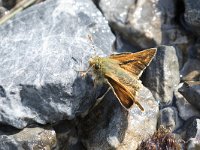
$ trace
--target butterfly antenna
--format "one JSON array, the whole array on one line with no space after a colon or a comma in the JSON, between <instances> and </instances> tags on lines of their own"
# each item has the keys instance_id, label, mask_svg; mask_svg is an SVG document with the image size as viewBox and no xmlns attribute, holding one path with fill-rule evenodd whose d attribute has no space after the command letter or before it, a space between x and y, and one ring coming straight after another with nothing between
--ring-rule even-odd
<instances>
[{"instance_id":1,"label":"butterfly antenna","mask_svg":"<svg viewBox=\"0 0 200 150\"><path fill-rule=\"evenodd\" d=\"M91 46L95 53L95 57L96 55L96 49L95 48L93 39L91 35L88 35L88 38L91 44Z\"/></svg>"},{"instance_id":2,"label":"butterfly antenna","mask_svg":"<svg viewBox=\"0 0 200 150\"><path fill-rule=\"evenodd\" d=\"M85 77L88 72L95 66L93 65L89 67L86 71L82 71L82 72L81 76L84 77Z\"/></svg>"}]
</instances>

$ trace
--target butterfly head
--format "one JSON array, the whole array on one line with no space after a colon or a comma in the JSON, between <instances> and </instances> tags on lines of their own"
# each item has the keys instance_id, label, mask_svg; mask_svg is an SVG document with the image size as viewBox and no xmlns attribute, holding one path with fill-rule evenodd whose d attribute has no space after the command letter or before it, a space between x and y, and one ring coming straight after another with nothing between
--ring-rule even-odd
<instances>
[{"instance_id":1,"label":"butterfly head","mask_svg":"<svg viewBox=\"0 0 200 150\"><path fill-rule=\"evenodd\" d=\"M94 70L98 71L96 70L100 70L102 61L102 58L98 56L94 56L96 57L90 58L89 62L90 68L91 66Z\"/></svg>"}]
</instances>

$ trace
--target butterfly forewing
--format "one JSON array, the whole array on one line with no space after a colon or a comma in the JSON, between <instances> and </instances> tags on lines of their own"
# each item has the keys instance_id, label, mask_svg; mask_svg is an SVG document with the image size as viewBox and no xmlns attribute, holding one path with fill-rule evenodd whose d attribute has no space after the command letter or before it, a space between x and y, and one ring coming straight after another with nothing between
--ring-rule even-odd
<instances>
[{"instance_id":1,"label":"butterfly forewing","mask_svg":"<svg viewBox=\"0 0 200 150\"><path fill-rule=\"evenodd\" d=\"M139 52L133 53L128 53L114 54L109 57L111 59L117 60L119 63L120 67L129 72L133 74L133 75L140 76L143 71L149 64L156 53L156 49L154 48L146 50L144 50Z\"/></svg>"}]
</instances>

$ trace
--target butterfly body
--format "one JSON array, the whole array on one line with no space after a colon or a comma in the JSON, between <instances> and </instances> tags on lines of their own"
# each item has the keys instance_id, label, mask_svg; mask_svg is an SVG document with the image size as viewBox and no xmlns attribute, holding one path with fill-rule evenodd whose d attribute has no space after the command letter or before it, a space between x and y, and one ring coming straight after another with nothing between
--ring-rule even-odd
<instances>
[{"instance_id":1,"label":"butterfly body","mask_svg":"<svg viewBox=\"0 0 200 150\"><path fill-rule=\"evenodd\" d=\"M136 99L135 97L136 97L137 92L141 86L141 82L139 79L140 76L143 71L150 62L154 56L156 52L156 49L151 49L135 53L126 53L110 55L109 57L101 57L97 56L89 60L90 68L92 66L95 77L95 81L100 82L104 82L108 83L121 104L124 108L129 109L134 103L138 105L141 110L145 110L144 109Z\"/></svg>"},{"instance_id":2,"label":"butterfly body","mask_svg":"<svg viewBox=\"0 0 200 150\"><path fill-rule=\"evenodd\" d=\"M138 89L139 88L140 80L138 80L138 76L132 74L124 69L120 67L120 62L109 58L110 57L96 57L91 60L90 61L90 66L95 65L94 68L94 75L96 76L96 80L101 80L103 82L107 82L106 79L108 76L113 77L114 77L117 82L119 82L123 83L127 86L130 86L135 88L133 89Z\"/></svg>"}]
</instances>

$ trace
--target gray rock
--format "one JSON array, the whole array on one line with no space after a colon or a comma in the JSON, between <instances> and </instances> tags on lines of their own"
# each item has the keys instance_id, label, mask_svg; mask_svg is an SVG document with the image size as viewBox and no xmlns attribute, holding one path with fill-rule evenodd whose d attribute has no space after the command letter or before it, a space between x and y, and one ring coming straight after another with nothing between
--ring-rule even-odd
<instances>
[{"instance_id":1,"label":"gray rock","mask_svg":"<svg viewBox=\"0 0 200 150\"><path fill-rule=\"evenodd\" d=\"M2 6L6 8L7 9L11 9L12 8L16 5L17 1L18 0L2 0Z\"/></svg>"},{"instance_id":2,"label":"gray rock","mask_svg":"<svg viewBox=\"0 0 200 150\"><path fill-rule=\"evenodd\" d=\"M185 149L190 150L199 150L200 148L200 143L199 139L194 138L190 138L187 142L187 148Z\"/></svg>"},{"instance_id":3,"label":"gray rock","mask_svg":"<svg viewBox=\"0 0 200 150\"><path fill-rule=\"evenodd\" d=\"M200 81L198 82L199 81L195 82L191 82L187 81L189 82L184 82L180 88L178 90L186 99L187 101L199 110L200 110Z\"/></svg>"},{"instance_id":4,"label":"gray rock","mask_svg":"<svg viewBox=\"0 0 200 150\"><path fill-rule=\"evenodd\" d=\"M4 16L5 15L7 10L3 7L1 5L0 8L0 18Z\"/></svg>"},{"instance_id":5,"label":"gray rock","mask_svg":"<svg viewBox=\"0 0 200 150\"><path fill-rule=\"evenodd\" d=\"M119 1L109 0L94 0L102 11L107 20L111 23L118 24L120 26L124 26L127 21L129 7L135 3L137 1L135 0L126 0L122 1L118 0Z\"/></svg>"},{"instance_id":6,"label":"gray rock","mask_svg":"<svg viewBox=\"0 0 200 150\"><path fill-rule=\"evenodd\" d=\"M180 47L182 46L176 45L174 47L176 50L176 54L178 59L179 65L179 71L182 69L183 65L184 57L183 52L183 48Z\"/></svg>"},{"instance_id":7,"label":"gray rock","mask_svg":"<svg viewBox=\"0 0 200 150\"><path fill-rule=\"evenodd\" d=\"M141 141L147 138L155 132L157 123L158 111L159 111L158 106L150 91L146 87L142 87L137 96L137 98L146 111L142 112L137 106L133 106L129 111L125 110L120 104L111 91L104 97L103 101L85 117L81 120L79 125L80 133L83 142L87 149L93 150L108 149L130 149L135 150Z\"/></svg>"},{"instance_id":8,"label":"gray rock","mask_svg":"<svg viewBox=\"0 0 200 150\"><path fill-rule=\"evenodd\" d=\"M14 134L9 135L8 133L0 135L0 149L3 150L22 150L27 149L25 150L40 149L44 149L48 150L53 149L56 145L56 134L54 130L50 129L45 129L37 127L35 128L26 128L21 131Z\"/></svg>"},{"instance_id":9,"label":"gray rock","mask_svg":"<svg viewBox=\"0 0 200 150\"><path fill-rule=\"evenodd\" d=\"M195 119L195 121L194 119L192 123L191 121L191 124L187 126L186 135L186 139L194 138L199 139L200 137L200 119Z\"/></svg>"},{"instance_id":10,"label":"gray rock","mask_svg":"<svg viewBox=\"0 0 200 150\"><path fill-rule=\"evenodd\" d=\"M178 88L182 86L182 82L177 88L174 93L174 95L176 99L176 104L179 114L179 115L181 118L182 119L186 121L187 120L194 116L199 117L200 117L200 111L199 111L186 100L183 96L183 95L178 92Z\"/></svg>"},{"instance_id":11,"label":"gray rock","mask_svg":"<svg viewBox=\"0 0 200 150\"><path fill-rule=\"evenodd\" d=\"M73 121L63 120L65 121L61 121L58 125L54 126L54 129L56 133L57 141L57 145L56 150L83 150L84 148L80 141L80 139L78 135L78 130L76 128L76 124L74 120Z\"/></svg>"},{"instance_id":12,"label":"gray rock","mask_svg":"<svg viewBox=\"0 0 200 150\"><path fill-rule=\"evenodd\" d=\"M52 123L65 119L72 119L88 110L94 102L95 92L91 78L87 77L84 80L76 70L85 70L88 66L88 59L96 54L101 55L110 54L115 37L111 32L107 22L91 0L74 0L70 1L60 0L49 0L29 8L19 14L14 18L0 27L0 79L0 122L11 125L17 128L23 128L28 125L36 122L41 124ZM96 51L94 52L88 39L88 34L92 35Z\"/></svg>"},{"instance_id":13,"label":"gray rock","mask_svg":"<svg viewBox=\"0 0 200 150\"><path fill-rule=\"evenodd\" d=\"M200 20L199 22L200 14L200 1L198 0L189 1L191 0L184 0L184 5L185 9L184 13L183 24L187 29L198 35L200 34L199 30L200 28Z\"/></svg>"},{"instance_id":14,"label":"gray rock","mask_svg":"<svg viewBox=\"0 0 200 150\"><path fill-rule=\"evenodd\" d=\"M110 23L114 31L121 33L125 37L133 44L135 44L140 47L145 48L154 47L161 44L180 44L187 43L188 40L183 31L182 32L175 23L176 10L176 6L177 0L172 0L168 1L164 0L156 0L152 1L146 0L141 1L133 0L125 0L121 1L111 0L98 0L98 5L106 18Z\"/></svg>"},{"instance_id":15,"label":"gray rock","mask_svg":"<svg viewBox=\"0 0 200 150\"><path fill-rule=\"evenodd\" d=\"M17 141L12 138L5 135L0 135L0 150L23 150L22 146L17 143Z\"/></svg>"},{"instance_id":16,"label":"gray rock","mask_svg":"<svg viewBox=\"0 0 200 150\"><path fill-rule=\"evenodd\" d=\"M192 118L188 120L187 121L183 128L185 130L183 136L184 134L185 141L187 141L185 145L186 145L186 149L189 150L199 150L200 148L200 140L199 142L200 136L200 119L198 118L192 117L194 118Z\"/></svg>"},{"instance_id":17,"label":"gray rock","mask_svg":"<svg viewBox=\"0 0 200 150\"><path fill-rule=\"evenodd\" d=\"M181 123L180 119L178 117L178 113L176 108L174 107L167 107L165 108L161 110L160 109L158 123L158 127L163 126L166 128L171 130L172 131L173 131L180 127Z\"/></svg>"},{"instance_id":18,"label":"gray rock","mask_svg":"<svg viewBox=\"0 0 200 150\"><path fill-rule=\"evenodd\" d=\"M157 100L161 102L161 105L171 104L173 97L173 92L175 88L179 83L180 79L179 74L179 66L178 59L176 54L176 50L174 47L170 46L159 46L157 50L157 53L155 57L151 63L149 67L147 67L144 77L144 85L148 87L149 88L156 99Z\"/></svg>"},{"instance_id":19,"label":"gray rock","mask_svg":"<svg viewBox=\"0 0 200 150\"><path fill-rule=\"evenodd\" d=\"M188 49L189 54L189 58L194 59L200 60L200 38L198 38L195 42L197 43L194 44L193 42L192 44Z\"/></svg>"},{"instance_id":20,"label":"gray rock","mask_svg":"<svg viewBox=\"0 0 200 150\"><path fill-rule=\"evenodd\" d=\"M186 81L193 81L197 80L196 81L200 80L200 61L197 59L195 59L189 58L185 64L184 65L180 72L181 80Z\"/></svg>"},{"instance_id":21,"label":"gray rock","mask_svg":"<svg viewBox=\"0 0 200 150\"><path fill-rule=\"evenodd\" d=\"M116 37L115 48L118 53L129 52L134 52L132 53L137 52L138 52L138 50L142 49L138 47L137 47L134 45L133 45L125 39L122 37L122 35L115 33Z\"/></svg>"}]
</instances>

